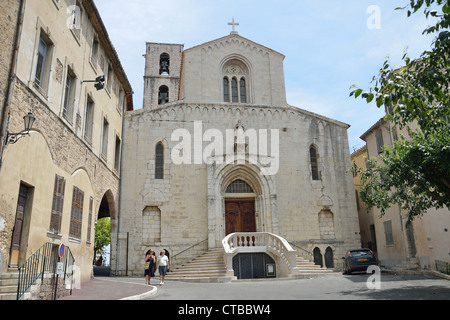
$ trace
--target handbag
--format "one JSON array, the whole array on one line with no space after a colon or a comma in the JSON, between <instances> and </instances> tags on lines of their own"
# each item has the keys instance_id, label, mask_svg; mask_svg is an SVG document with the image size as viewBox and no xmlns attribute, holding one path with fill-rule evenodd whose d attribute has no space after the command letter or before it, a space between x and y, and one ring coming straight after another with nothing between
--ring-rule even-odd
<instances>
[{"instance_id":1,"label":"handbag","mask_svg":"<svg viewBox=\"0 0 450 320\"><path fill-rule=\"evenodd\" d=\"M145 262L144 267L144 269L149 269L150 263L151 262Z\"/></svg>"}]
</instances>

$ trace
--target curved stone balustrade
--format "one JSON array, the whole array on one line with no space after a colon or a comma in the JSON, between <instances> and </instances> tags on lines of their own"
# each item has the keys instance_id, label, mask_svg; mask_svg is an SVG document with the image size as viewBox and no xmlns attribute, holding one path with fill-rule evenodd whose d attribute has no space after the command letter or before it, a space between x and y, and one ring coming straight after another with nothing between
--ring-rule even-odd
<instances>
[{"instance_id":1,"label":"curved stone balustrade","mask_svg":"<svg viewBox=\"0 0 450 320\"><path fill-rule=\"evenodd\" d=\"M262 252L270 254L275 257L278 262L282 262L284 266L280 265L280 269L285 271L285 276L289 276L296 268L296 252L285 239L272 233L262 232L247 232L233 233L229 235L222 240L222 244L224 249L224 257L229 275L234 275L233 266L233 258L236 254L243 253L251 253Z\"/></svg>"}]
</instances>

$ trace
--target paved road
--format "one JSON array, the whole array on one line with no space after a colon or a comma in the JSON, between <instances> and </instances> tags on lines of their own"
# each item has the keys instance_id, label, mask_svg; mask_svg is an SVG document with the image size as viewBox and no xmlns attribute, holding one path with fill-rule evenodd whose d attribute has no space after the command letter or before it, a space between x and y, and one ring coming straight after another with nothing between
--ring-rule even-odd
<instances>
[{"instance_id":1,"label":"paved road","mask_svg":"<svg viewBox=\"0 0 450 320\"><path fill-rule=\"evenodd\" d=\"M354 274L350 276L342 275L323 276L315 279L248 281L240 281L229 283L218 284L175 282L168 281L162 286L157 285L158 293L147 300L273 300L385 300L417 300L450 300L450 281L433 276L415 275L400 275L380 274L380 289L369 289L367 285L368 274ZM372 286L376 283L371 281Z\"/></svg>"}]
</instances>

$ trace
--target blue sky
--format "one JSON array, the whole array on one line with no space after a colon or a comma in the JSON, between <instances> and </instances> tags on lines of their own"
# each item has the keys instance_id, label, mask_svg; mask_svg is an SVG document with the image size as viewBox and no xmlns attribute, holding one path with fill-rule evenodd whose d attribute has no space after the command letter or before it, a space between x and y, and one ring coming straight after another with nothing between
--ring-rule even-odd
<instances>
[{"instance_id":1,"label":"blue sky","mask_svg":"<svg viewBox=\"0 0 450 320\"><path fill-rule=\"evenodd\" d=\"M229 34L232 28L226 24L234 17L240 25L236 28L240 35L286 55L284 69L288 104L350 124L348 133L350 150L360 147L365 143L358 138L383 115L383 110L378 109L374 103L370 104L349 97L349 89L352 84L368 89L372 78L377 73L388 55L393 65L400 66L405 48L414 59L431 46L432 38L421 35L424 28L433 23L420 12L407 19L405 11L393 9L409 4L409 0L350 0L338 1L328 0L314 1L292 0L169 0L162 1L148 0L113 0L94 0L97 6L133 88L135 109L142 108L144 64L145 42L159 42L184 44L186 49Z\"/></svg>"}]
</instances>

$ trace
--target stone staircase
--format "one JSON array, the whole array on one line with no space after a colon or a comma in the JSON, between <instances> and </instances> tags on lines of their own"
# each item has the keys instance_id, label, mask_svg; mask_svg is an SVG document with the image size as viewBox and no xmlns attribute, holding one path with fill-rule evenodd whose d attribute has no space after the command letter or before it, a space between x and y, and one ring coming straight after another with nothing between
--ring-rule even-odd
<instances>
[{"instance_id":1,"label":"stone staircase","mask_svg":"<svg viewBox=\"0 0 450 320\"><path fill-rule=\"evenodd\" d=\"M19 274L17 270L17 269L12 268L8 268L6 273L3 273L0 278L0 300L16 300L17 294L18 280Z\"/></svg>"},{"instance_id":2,"label":"stone staircase","mask_svg":"<svg viewBox=\"0 0 450 320\"><path fill-rule=\"evenodd\" d=\"M166 279L173 281L202 282L230 282L234 277L226 276L226 266L223 257L223 249L212 249L179 268L172 270L167 274Z\"/></svg>"},{"instance_id":3,"label":"stone staircase","mask_svg":"<svg viewBox=\"0 0 450 320\"><path fill-rule=\"evenodd\" d=\"M330 274L334 273L333 269L321 268L321 266L320 265L316 265L312 262L304 258L297 256L296 261L297 270L296 271L293 276L295 278L302 278L313 277L318 276L324 274Z\"/></svg>"},{"instance_id":4,"label":"stone staircase","mask_svg":"<svg viewBox=\"0 0 450 320\"><path fill-rule=\"evenodd\" d=\"M188 263L168 273L166 277L167 280L175 281L198 282L229 282L236 279L236 277L231 277L226 275L226 267L223 256L223 248L212 249ZM297 269L291 278L309 278L325 274L329 274L335 272L331 269L321 268L321 267L306 259L296 256Z\"/></svg>"}]
</instances>

